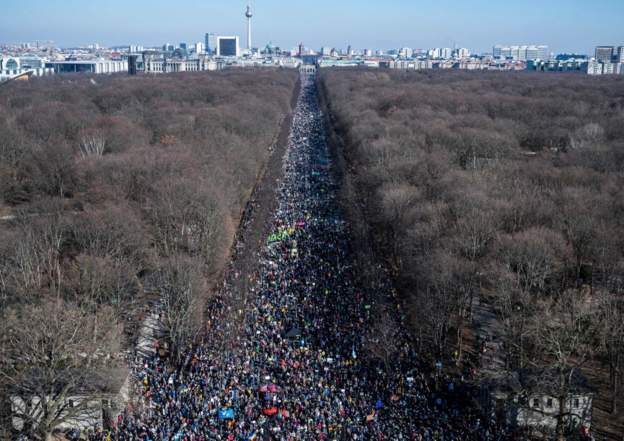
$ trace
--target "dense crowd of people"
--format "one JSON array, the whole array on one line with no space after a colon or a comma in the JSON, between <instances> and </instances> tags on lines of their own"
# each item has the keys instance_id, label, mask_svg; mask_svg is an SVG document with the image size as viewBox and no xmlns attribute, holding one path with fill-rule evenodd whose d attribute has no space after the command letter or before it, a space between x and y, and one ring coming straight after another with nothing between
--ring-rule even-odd
<instances>
[{"instance_id":1,"label":"dense crowd of people","mask_svg":"<svg viewBox=\"0 0 624 441\"><path fill-rule=\"evenodd\" d=\"M392 343L397 349L390 364L372 360L367 356L375 299L388 288L383 280L363 290L356 286L352 256L349 250L348 229L339 209L337 183L331 172L331 161L313 79L304 78L284 162L284 174L277 192L279 207L274 214L273 229L262 252L257 280L248 297L248 304L238 312L241 322L234 321L225 295L214 302L208 310L206 335L201 342L190 346L186 360L174 368L157 355L146 360L138 372L140 403L129 407L117 418L110 430L91 433L90 439L199 441L210 440L497 440L506 438L505 433L492 428L469 410L461 382L442 378L440 372L423 370L404 332L397 332ZM397 329L401 329L401 318L396 314Z\"/></svg>"}]
</instances>

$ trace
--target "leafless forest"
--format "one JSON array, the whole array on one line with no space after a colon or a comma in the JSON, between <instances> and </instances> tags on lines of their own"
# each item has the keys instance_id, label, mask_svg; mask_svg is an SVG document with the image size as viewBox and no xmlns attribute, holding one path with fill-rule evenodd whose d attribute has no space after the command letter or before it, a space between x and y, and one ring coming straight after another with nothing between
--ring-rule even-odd
<instances>
[{"instance_id":1,"label":"leafless forest","mask_svg":"<svg viewBox=\"0 0 624 441\"><path fill-rule=\"evenodd\" d=\"M200 328L202 304L223 269L245 203L288 111L297 75L295 71L269 70L149 77L104 77L64 76L11 84L0 91L0 349L0 396L48 397L22 410L27 425L40 421L32 436L47 432L74 411L66 409L66 398L77 393L103 390L117 371L119 350L130 346L136 337L136 325L156 292L166 305L165 328L174 356ZM7 410L6 400L0 408Z\"/></svg>"},{"instance_id":2,"label":"leafless forest","mask_svg":"<svg viewBox=\"0 0 624 441\"><path fill-rule=\"evenodd\" d=\"M476 368L476 381L487 376L477 359L477 336L485 326L478 311L488 311L493 318L489 330L500 344L501 369L552 368L559 373L552 388L565 397L574 368L582 368L598 392L594 414L599 427L621 433L612 414L621 416L624 339L624 80L561 75L436 72L420 73L328 70L320 78L337 144L345 160L345 199L361 243L372 240L374 252L390 267L416 341L431 358L463 369Z\"/></svg>"}]
</instances>

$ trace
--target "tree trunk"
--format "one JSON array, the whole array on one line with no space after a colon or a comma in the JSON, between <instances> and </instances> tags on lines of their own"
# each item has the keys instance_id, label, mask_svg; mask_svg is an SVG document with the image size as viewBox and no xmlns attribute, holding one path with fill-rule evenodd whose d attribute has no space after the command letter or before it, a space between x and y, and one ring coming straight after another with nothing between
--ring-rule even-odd
<instances>
[{"instance_id":1,"label":"tree trunk","mask_svg":"<svg viewBox=\"0 0 624 441\"><path fill-rule=\"evenodd\" d=\"M459 365L463 353L462 348L463 350L463 335L464 315L464 311L460 307L459 315L458 319L459 319L458 323L457 334L457 350L456 365Z\"/></svg>"},{"instance_id":2,"label":"tree trunk","mask_svg":"<svg viewBox=\"0 0 624 441\"><path fill-rule=\"evenodd\" d=\"M459 366L461 360L463 355L463 324L458 330L458 348L456 360L456 365Z\"/></svg>"},{"instance_id":3,"label":"tree trunk","mask_svg":"<svg viewBox=\"0 0 624 441\"><path fill-rule=\"evenodd\" d=\"M519 341L520 345L519 346L519 366L521 370L525 367L524 360L524 326L522 326L520 330Z\"/></svg>"},{"instance_id":4,"label":"tree trunk","mask_svg":"<svg viewBox=\"0 0 624 441\"><path fill-rule=\"evenodd\" d=\"M51 433L51 428L49 428L49 409L46 395L41 398L41 405L43 409L42 416L41 420L38 422L36 427L34 431L37 435L37 438L46 441Z\"/></svg>"},{"instance_id":5,"label":"tree trunk","mask_svg":"<svg viewBox=\"0 0 624 441\"><path fill-rule=\"evenodd\" d=\"M2 439L11 439L10 432L12 429L12 415L11 402L9 398L8 391L2 390L0 393L0 438L3 437Z\"/></svg>"},{"instance_id":6,"label":"tree trunk","mask_svg":"<svg viewBox=\"0 0 624 441\"><path fill-rule=\"evenodd\" d=\"M560 395L559 400L559 404L557 420L557 429L556 427L557 439L559 441L565 441L564 413L565 403L565 397Z\"/></svg>"},{"instance_id":7,"label":"tree trunk","mask_svg":"<svg viewBox=\"0 0 624 441\"><path fill-rule=\"evenodd\" d=\"M618 397L619 375L617 368L613 373L612 395L611 406L611 414L613 415L617 414L617 406L619 395Z\"/></svg>"}]
</instances>

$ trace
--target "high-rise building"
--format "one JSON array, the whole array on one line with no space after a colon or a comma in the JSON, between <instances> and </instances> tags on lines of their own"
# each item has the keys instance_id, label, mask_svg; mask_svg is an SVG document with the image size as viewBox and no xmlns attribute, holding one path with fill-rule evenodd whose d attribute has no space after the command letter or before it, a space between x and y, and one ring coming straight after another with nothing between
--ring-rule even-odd
<instances>
[{"instance_id":1,"label":"high-rise building","mask_svg":"<svg viewBox=\"0 0 624 441\"><path fill-rule=\"evenodd\" d=\"M470 51L466 48L459 48L454 51L454 56L459 59L469 58L470 56Z\"/></svg>"},{"instance_id":2,"label":"high-rise building","mask_svg":"<svg viewBox=\"0 0 624 441\"><path fill-rule=\"evenodd\" d=\"M526 60L526 52L527 46L512 46L511 49L511 58L514 60L518 60L522 61Z\"/></svg>"},{"instance_id":3,"label":"high-rise building","mask_svg":"<svg viewBox=\"0 0 624 441\"><path fill-rule=\"evenodd\" d=\"M201 54L205 53L205 48L203 43L201 42L197 42L195 46L195 51L197 54Z\"/></svg>"},{"instance_id":4,"label":"high-rise building","mask_svg":"<svg viewBox=\"0 0 624 441\"><path fill-rule=\"evenodd\" d=\"M514 47L506 46L502 47L500 47L500 58L506 59L509 58L513 58L514 54Z\"/></svg>"},{"instance_id":5,"label":"high-rise building","mask_svg":"<svg viewBox=\"0 0 624 441\"><path fill-rule=\"evenodd\" d=\"M548 53L548 46L544 45L531 45L527 46L522 46L520 52L518 60L523 60L532 61L539 60L548 60L550 57Z\"/></svg>"},{"instance_id":6,"label":"high-rise building","mask_svg":"<svg viewBox=\"0 0 624 441\"><path fill-rule=\"evenodd\" d=\"M493 58L506 59L510 58L514 60L524 61L535 60L547 60L550 58L548 52L548 46L544 45L517 45L511 46L495 45L493 48Z\"/></svg>"},{"instance_id":7,"label":"high-rise building","mask_svg":"<svg viewBox=\"0 0 624 441\"><path fill-rule=\"evenodd\" d=\"M136 75L137 73L137 63L138 55L129 55L128 58L128 74L131 75Z\"/></svg>"},{"instance_id":8,"label":"high-rise building","mask_svg":"<svg viewBox=\"0 0 624 441\"><path fill-rule=\"evenodd\" d=\"M617 50L617 62L622 63L624 63L624 46L619 46Z\"/></svg>"},{"instance_id":9,"label":"high-rise building","mask_svg":"<svg viewBox=\"0 0 624 441\"><path fill-rule=\"evenodd\" d=\"M508 46L499 45L495 45L493 49L493 57L496 58L504 59L508 58L512 58L512 47Z\"/></svg>"},{"instance_id":10,"label":"high-rise building","mask_svg":"<svg viewBox=\"0 0 624 441\"><path fill-rule=\"evenodd\" d=\"M588 64L587 70L587 74L590 75L602 75L603 73L603 64L595 61L590 61Z\"/></svg>"},{"instance_id":11,"label":"high-rise building","mask_svg":"<svg viewBox=\"0 0 624 441\"><path fill-rule=\"evenodd\" d=\"M252 43L251 24L252 14L250 5L248 4L246 9L245 16L247 19L247 50L250 51L252 50Z\"/></svg>"},{"instance_id":12,"label":"high-rise building","mask_svg":"<svg viewBox=\"0 0 624 441\"><path fill-rule=\"evenodd\" d=\"M606 63L611 63L614 53L614 46L597 46L595 50L595 57L596 61Z\"/></svg>"},{"instance_id":13,"label":"high-rise building","mask_svg":"<svg viewBox=\"0 0 624 441\"><path fill-rule=\"evenodd\" d=\"M240 42L238 36L217 36L216 55L220 57L240 57Z\"/></svg>"},{"instance_id":14,"label":"high-rise building","mask_svg":"<svg viewBox=\"0 0 624 441\"><path fill-rule=\"evenodd\" d=\"M610 75L618 73L617 70L617 63L616 63L607 62L603 63L603 74L606 75Z\"/></svg>"},{"instance_id":15,"label":"high-rise building","mask_svg":"<svg viewBox=\"0 0 624 441\"><path fill-rule=\"evenodd\" d=\"M399 50L399 56L405 58L411 58L413 55L413 50L412 48L404 47Z\"/></svg>"},{"instance_id":16,"label":"high-rise building","mask_svg":"<svg viewBox=\"0 0 624 441\"><path fill-rule=\"evenodd\" d=\"M216 54L217 46L217 40L216 42L217 36L213 33L206 33L205 36L204 48L206 53L212 55Z\"/></svg>"},{"instance_id":17,"label":"high-rise building","mask_svg":"<svg viewBox=\"0 0 624 441\"><path fill-rule=\"evenodd\" d=\"M527 60L536 60L541 59L539 55L539 50L537 46L527 46L524 51L524 59Z\"/></svg>"}]
</instances>

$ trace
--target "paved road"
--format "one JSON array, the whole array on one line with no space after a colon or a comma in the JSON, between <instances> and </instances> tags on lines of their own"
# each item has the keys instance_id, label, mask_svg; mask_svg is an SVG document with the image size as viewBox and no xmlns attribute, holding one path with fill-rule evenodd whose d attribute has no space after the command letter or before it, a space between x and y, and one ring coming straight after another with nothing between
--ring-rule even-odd
<instances>
[{"instance_id":1,"label":"paved road","mask_svg":"<svg viewBox=\"0 0 624 441\"><path fill-rule=\"evenodd\" d=\"M398 318L391 314L384 328L375 323L376 300L384 298L389 285L382 280L375 286L360 290L349 248L349 229L342 216L338 202L338 185L331 173L331 161L314 81L304 78L283 163L283 176L277 192L278 204L272 219L272 230L258 258L258 276L246 296L248 303L240 312L241 321L237 322L228 301L215 301L208 313L209 323L207 335L201 343L190 348L186 362L172 370L158 357L146 360L139 374L141 403L119 417L117 430L109 434L94 434L93 438L161 440L280 440L473 440L503 439L492 435L462 401L462 385L441 379L432 386L431 374L419 367L418 358L408 343ZM370 347L395 348L388 364L369 358ZM232 327L239 329L238 336L232 339ZM393 341L383 341L388 335Z\"/></svg>"}]
</instances>

